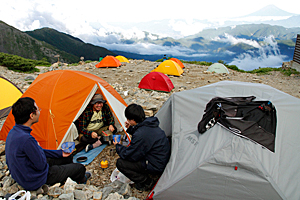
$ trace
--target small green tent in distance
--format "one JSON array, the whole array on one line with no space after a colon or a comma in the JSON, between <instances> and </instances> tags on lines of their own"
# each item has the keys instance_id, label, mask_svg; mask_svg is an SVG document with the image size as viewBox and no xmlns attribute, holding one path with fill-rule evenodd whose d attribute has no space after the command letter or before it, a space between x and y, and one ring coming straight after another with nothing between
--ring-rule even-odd
<instances>
[{"instance_id":1,"label":"small green tent in distance","mask_svg":"<svg viewBox=\"0 0 300 200\"><path fill-rule=\"evenodd\" d=\"M13 83L7 79L3 77L0 76L0 95L1 99L0 104L0 119L7 116L9 113L11 109L11 106L22 96L23 92Z\"/></svg>"},{"instance_id":2,"label":"small green tent in distance","mask_svg":"<svg viewBox=\"0 0 300 200\"><path fill-rule=\"evenodd\" d=\"M218 73L225 73L229 74L229 72L226 66L220 63L215 63L213 64L209 67L207 71Z\"/></svg>"}]
</instances>

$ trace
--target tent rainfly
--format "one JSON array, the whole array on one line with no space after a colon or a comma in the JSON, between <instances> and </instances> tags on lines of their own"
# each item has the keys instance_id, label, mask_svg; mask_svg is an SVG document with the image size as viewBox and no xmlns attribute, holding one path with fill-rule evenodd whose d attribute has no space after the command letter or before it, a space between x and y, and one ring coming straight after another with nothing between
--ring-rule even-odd
<instances>
[{"instance_id":1,"label":"tent rainfly","mask_svg":"<svg viewBox=\"0 0 300 200\"><path fill-rule=\"evenodd\" d=\"M175 58L170 58L169 60L175 61L178 65L179 63L179 65L182 69L185 68L185 67L181 61L179 59Z\"/></svg>"},{"instance_id":2,"label":"tent rainfly","mask_svg":"<svg viewBox=\"0 0 300 200\"><path fill-rule=\"evenodd\" d=\"M150 72L142 78L140 82L138 87L142 89L154 90L158 91L169 92L174 88L174 86L172 82L168 76L162 73L158 72Z\"/></svg>"},{"instance_id":3,"label":"tent rainfly","mask_svg":"<svg viewBox=\"0 0 300 200\"><path fill-rule=\"evenodd\" d=\"M116 58L113 56L106 56L106 57L102 59L99 63L95 65L97 68L110 67L118 67L122 65L120 61Z\"/></svg>"},{"instance_id":4,"label":"tent rainfly","mask_svg":"<svg viewBox=\"0 0 300 200\"><path fill-rule=\"evenodd\" d=\"M207 71L218 73L226 73L228 74L229 72L226 66L221 63L215 63L213 64L209 67Z\"/></svg>"},{"instance_id":5,"label":"tent rainfly","mask_svg":"<svg viewBox=\"0 0 300 200\"><path fill-rule=\"evenodd\" d=\"M223 81L190 90L175 93L171 95L155 116L160 120L160 127L165 131L166 135L172 137L172 150L170 159L162 175L154 188L148 195L148 199L162 200L201 199L245 199L249 200L258 199L300 199L300 187L298 183L300 175L300 156L299 152L300 130L299 116L300 110L300 99L263 84L229 81ZM202 118L208 102L215 97L247 97L256 96L255 101L270 101L276 109L277 117L275 144L275 152L271 151L258 143L237 133L233 134L234 128L230 131L220 124L216 124L202 134L197 131L198 124Z\"/></svg>"},{"instance_id":6,"label":"tent rainfly","mask_svg":"<svg viewBox=\"0 0 300 200\"><path fill-rule=\"evenodd\" d=\"M73 141L77 138L78 134L77 129L74 123L77 120L91 100L95 93L101 93L112 111L116 120L116 125L120 125L124 128L126 119L124 113L124 111L127 105L121 96L116 92L114 88L105 81L97 76L86 72L69 70L58 70L54 71L48 72L39 75L21 97L29 97L33 98L42 110L40 115L39 122L32 126L32 135L44 149L59 149L62 143ZM7 134L15 124L13 115L10 112L0 132L0 140L6 140Z\"/></svg>"},{"instance_id":7,"label":"tent rainfly","mask_svg":"<svg viewBox=\"0 0 300 200\"><path fill-rule=\"evenodd\" d=\"M9 113L11 109L11 106L16 102L18 98L20 98L23 92L13 83L7 79L3 77L0 76L0 93L1 97L0 104L0 118L6 117Z\"/></svg>"},{"instance_id":8,"label":"tent rainfly","mask_svg":"<svg viewBox=\"0 0 300 200\"><path fill-rule=\"evenodd\" d=\"M126 57L122 56L119 55L119 56L114 57L117 58L121 63L124 62L129 63L129 61Z\"/></svg>"},{"instance_id":9,"label":"tent rainfly","mask_svg":"<svg viewBox=\"0 0 300 200\"><path fill-rule=\"evenodd\" d=\"M180 76L183 72L182 68L174 61L170 60L166 60L163 62L157 67L150 72L160 72L164 74L178 76Z\"/></svg>"}]
</instances>

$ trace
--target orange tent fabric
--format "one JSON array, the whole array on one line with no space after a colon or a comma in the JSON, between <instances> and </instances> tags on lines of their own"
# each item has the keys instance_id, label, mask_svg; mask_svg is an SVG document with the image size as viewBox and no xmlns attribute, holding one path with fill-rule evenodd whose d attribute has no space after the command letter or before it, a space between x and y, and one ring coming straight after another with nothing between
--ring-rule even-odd
<instances>
[{"instance_id":1,"label":"orange tent fabric","mask_svg":"<svg viewBox=\"0 0 300 200\"><path fill-rule=\"evenodd\" d=\"M179 63L179 65L182 69L185 68L185 67L181 61L179 59L175 58L170 58L169 60L175 61L178 65Z\"/></svg>"},{"instance_id":2,"label":"orange tent fabric","mask_svg":"<svg viewBox=\"0 0 300 200\"><path fill-rule=\"evenodd\" d=\"M108 67L117 67L121 66L121 62L118 59L113 56L106 56L106 57L102 59L99 63L95 65L97 68Z\"/></svg>"},{"instance_id":3,"label":"orange tent fabric","mask_svg":"<svg viewBox=\"0 0 300 200\"><path fill-rule=\"evenodd\" d=\"M58 149L66 134L71 128L70 128L74 121L78 118L85 108L83 105L87 105L95 93L102 93L115 116L120 112L123 113L127 105L123 98L118 94L114 88L105 81L97 76L86 72L69 70L57 70L41 74L37 77L22 96L23 97L30 97L34 99L41 110L39 122L30 127L33 129L32 134L42 147L48 149ZM12 113L10 113L7 118L0 132L0 140L6 140L7 134L14 125L15 123ZM118 118L119 122L124 128L125 116L123 120Z\"/></svg>"}]
</instances>

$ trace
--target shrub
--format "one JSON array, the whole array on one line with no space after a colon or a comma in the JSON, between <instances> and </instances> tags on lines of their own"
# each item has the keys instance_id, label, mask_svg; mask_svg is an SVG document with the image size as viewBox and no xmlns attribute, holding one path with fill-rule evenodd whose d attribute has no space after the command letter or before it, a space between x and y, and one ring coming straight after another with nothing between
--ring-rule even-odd
<instances>
[{"instance_id":1,"label":"shrub","mask_svg":"<svg viewBox=\"0 0 300 200\"><path fill-rule=\"evenodd\" d=\"M39 65L50 66L51 64L44 59L37 61L39 60L35 60L23 58L19 56L3 53L0 52L0 65L4 66L11 70L21 72L32 72L39 71L35 66Z\"/></svg>"}]
</instances>

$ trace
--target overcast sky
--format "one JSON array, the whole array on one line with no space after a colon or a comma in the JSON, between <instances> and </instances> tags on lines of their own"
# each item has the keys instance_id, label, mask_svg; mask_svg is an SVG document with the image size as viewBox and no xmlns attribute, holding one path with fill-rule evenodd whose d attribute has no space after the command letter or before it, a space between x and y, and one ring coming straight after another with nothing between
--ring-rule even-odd
<instances>
[{"instance_id":1,"label":"overcast sky","mask_svg":"<svg viewBox=\"0 0 300 200\"><path fill-rule=\"evenodd\" d=\"M173 47L163 47L159 45L141 43L130 45L118 43L118 35L107 35L106 32L119 32L120 27L116 26L115 22L145 22L154 20L173 19L184 19L185 23L177 22L179 23L169 24L174 30L180 31L182 35L187 35L194 34L201 31L206 25L193 21L192 19L213 21L220 24L227 19L237 17L241 17L257 11L269 5L273 5L287 12L295 14L300 14L300 1L290 0L254 0L246 2L239 0L209 0L205 1L185 0L181 1L159 0L144 1L138 0L109 0L105 1L101 0L85 0L83 1L73 0L0 0L0 20L22 31L27 31L47 27L53 28L59 31L67 33L79 38L86 42L101 46L113 50L118 50L144 54L150 54L154 52L157 54L168 54L176 56L182 56L190 50ZM250 54L250 53L237 56L231 64L235 64L241 69L248 70L256 68L259 66L280 66L285 57L277 53L277 44L262 47L251 40L240 41L257 47L264 53L260 56ZM142 34L142 38L145 34L134 27L125 27L131 30L122 30L123 37L127 36ZM227 41L236 42L238 39L228 35ZM205 53L202 55L193 55L205 60ZM109 23L114 21L114 25Z\"/></svg>"},{"instance_id":2,"label":"overcast sky","mask_svg":"<svg viewBox=\"0 0 300 200\"><path fill-rule=\"evenodd\" d=\"M290 0L254 0L250 1L230 0L212 0L204 1L186 0L182 1L158 0L145 1L137 0L118 0L102 1L86 0L82 1L74 0L10 0L6 1L2 0L0 3L0 20L1 20L23 31L29 27L33 29L38 27L41 21L51 19L54 21L58 21L78 26L84 23L101 22L99 23L120 22L141 22L153 20L170 19L203 19L240 17L254 12L268 5L272 4L283 10L291 13L300 14L300 1ZM21 24L32 23L33 19L37 19L32 26L24 26Z\"/></svg>"}]
</instances>

